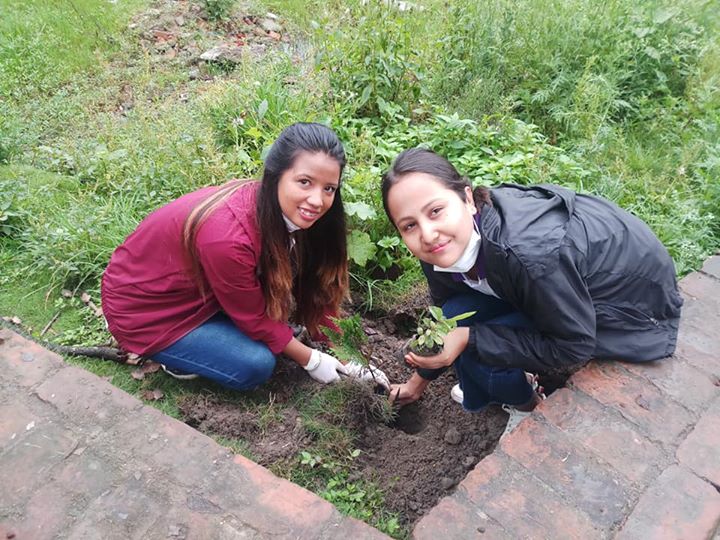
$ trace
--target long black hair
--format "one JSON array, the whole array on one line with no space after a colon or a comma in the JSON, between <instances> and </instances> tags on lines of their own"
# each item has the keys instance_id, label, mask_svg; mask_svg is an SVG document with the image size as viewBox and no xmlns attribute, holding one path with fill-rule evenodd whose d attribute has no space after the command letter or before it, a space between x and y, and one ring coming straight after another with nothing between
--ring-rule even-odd
<instances>
[{"instance_id":1,"label":"long black hair","mask_svg":"<svg viewBox=\"0 0 720 540\"><path fill-rule=\"evenodd\" d=\"M292 167L297 156L302 152L321 153L335 160L339 164L341 178L346 162L344 148L334 131L324 125L316 123L296 123L286 128L273 144L265 159L262 182L257 201L257 218L262 237L262 250L260 259L261 281L265 295L268 315L275 320L285 320L288 316L290 292L296 300L296 319L314 332L327 309L336 310L347 292L347 255L345 217L340 188L336 191L332 205L324 215L308 229L302 229L295 232L297 263L297 278L293 280L291 264L288 254L288 234L278 199L278 184L283 173Z\"/></svg>"}]
</instances>

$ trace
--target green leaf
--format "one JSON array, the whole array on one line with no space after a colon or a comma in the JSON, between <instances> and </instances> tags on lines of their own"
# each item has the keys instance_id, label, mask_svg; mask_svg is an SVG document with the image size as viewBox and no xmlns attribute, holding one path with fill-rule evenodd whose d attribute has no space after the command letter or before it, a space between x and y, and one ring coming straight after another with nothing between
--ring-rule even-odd
<instances>
[{"instance_id":1,"label":"green leaf","mask_svg":"<svg viewBox=\"0 0 720 540\"><path fill-rule=\"evenodd\" d=\"M436 306L431 306L428 308L430 313L435 320L439 321L444 319L444 316L440 307Z\"/></svg>"},{"instance_id":2,"label":"green leaf","mask_svg":"<svg viewBox=\"0 0 720 540\"><path fill-rule=\"evenodd\" d=\"M361 231L353 230L348 238L348 257L357 264L362 267L366 267L367 261L373 258L376 251L376 247L367 233Z\"/></svg>"},{"instance_id":3,"label":"green leaf","mask_svg":"<svg viewBox=\"0 0 720 540\"><path fill-rule=\"evenodd\" d=\"M469 311L471 312L466 312L455 316L449 319L450 320L456 322L469 318L473 316L478 312L476 311Z\"/></svg>"},{"instance_id":4,"label":"green leaf","mask_svg":"<svg viewBox=\"0 0 720 540\"><path fill-rule=\"evenodd\" d=\"M653 17L653 22L657 24L662 24L666 22L676 15L679 12L675 9L669 8L671 9L661 9L656 12Z\"/></svg>"},{"instance_id":5,"label":"green leaf","mask_svg":"<svg viewBox=\"0 0 720 540\"><path fill-rule=\"evenodd\" d=\"M345 211L348 216L356 216L363 221L374 218L378 215L377 214L374 208L368 204L363 202L348 202L344 204Z\"/></svg>"},{"instance_id":6,"label":"green leaf","mask_svg":"<svg viewBox=\"0 0 720 540\"><path fill-rule=\"evenodd\" d=\"M372 91L372 85L367 85L364 89L360 98L359 105L362 106L367 102L369 98Z\"/></svg>"},{"instance_id":7,"label":"green leaf","mask_svg":"<svg viewBox=\"0 0 720 540\"><path fill-rule=\"evenodd\" d=\"M252 127L246 130L245 134L250 137L256 140L260 139L262 136L262 132L255 126Z\"/></svg>"},{"instance_id":8,"label":"green leaf","mask_svg":"<svg viewBox=\"0 0 720 540\"><path fill-rule=\"evenodd\" d=\"M263 119L268 109L268 102L266 99L262 99L264 100L259 104L258 109L258 119L261 120Z\"/></svg>"},{"instance_id":9,"label":"green leaf","mask_svg":"<svg viewBox=\"0 0 720 540\"><path fill-rule=\"evenodd\" d=\"M389 249L390 248L397 247L400 243L400 239L396 236L386 236L377 241L377 245L383 248Z\"/></svg>"}]
</instances>

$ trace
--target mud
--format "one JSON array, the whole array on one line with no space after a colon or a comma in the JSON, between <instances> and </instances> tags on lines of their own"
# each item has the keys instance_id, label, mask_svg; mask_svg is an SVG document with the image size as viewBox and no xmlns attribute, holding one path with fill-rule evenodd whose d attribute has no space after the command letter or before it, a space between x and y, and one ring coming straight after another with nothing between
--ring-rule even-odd
<instances>
[{"instance_id":1,"label":"mud","mask_svg":"<svg viewBox=\"0 0 720 540\"><path fill-rule=\"evenodd\" d=\"M354 446L362 451L354 464L356 471L354 477L375 482L385 491L387 509L398 513L405 525L411 525L457 485L481 458L492 452L505 426L507 415L498 407L491 407L480 413L467 413L450 398L450 389L456 382L454 372L450 370L428 387L420 401L400 409L394 422L385 423L369 410L372 406L372 389L368 387L351 395L343 415L325 420L339 422L357 434ZM216 395L192 395L181 402L181 411L186 422L204 433L247 441L248 451L256 461L275 470L296 466L299 453L312 442L294 405L298 395L311 395L319 389L305 372L290 361L280 360L271 381L247 397L257 401L270 400L277 412L269 419L259 417L259 411L267 411L267 406L254 409L241 401L225 401ZM364 320L364 327L369 339L369 351L374 363L383 369L392 382L403 382L413 372L400 361L398 352L407 336L386 333L407 326L405 317L413 318L410 313L402 313L375 320Z\"/></svg>"}]
</instances>

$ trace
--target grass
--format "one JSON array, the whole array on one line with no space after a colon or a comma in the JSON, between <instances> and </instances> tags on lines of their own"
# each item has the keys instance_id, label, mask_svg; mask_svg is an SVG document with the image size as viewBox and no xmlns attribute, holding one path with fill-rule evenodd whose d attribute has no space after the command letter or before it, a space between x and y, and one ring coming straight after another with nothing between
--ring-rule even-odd
<instances>
[{"instance_id":1,"label":"grass","mask_svg":"<svg viewBox=\"0 0 720 540\"><path fill-rule=\"evenodd\" d=\"M387 309L413 292L422 278L417 263L393 239L396 234L383 215L378 192L380 174L399 151L422 143L446 155L477 184L554 182L607 197L646 220L670 251L681 275L693 270L720 247L720 17L712 2L694 0L633 2L494 0L483 3L430 0L415 2L421 9L403 11L364 1L267 0L234 7L237 13L276 13L291 36L290 46L268 44L271 53L247 57L239 66L216 69L194 62L193 54L167 59L146 32L148 0L109 2L97 0L0 0L0 235L0 315L17 315L37 334L59 310L61 314L48 338L59 341L90 342L108 338L98 321L80 303L62 300L60 289L87 290L97 300L100 276L111 252L149 211L196 187L258 174L266 148L286 124L301 120L326 121L342 136L349 156L343 200L354 205L350 222L354 299L370 311ZM301 463L275 471L313 489L351 513L372 509L384 530L401 537L370 486L351 486L353 434L339 427L349 396L337 388L300 394L291 400L317 441L305 451L334 466L326 468ZM266 403L251 394L234 395L208 383L178 381L156 373L136 382L129 368L102 361L68 359L138 396L146 389L161 388L166 398L150 404L177 418L182 397L206 391L257 410L263 426L269 430L281 412L279 404ZM192 45L199 51L225 38L226 21L204 23L189 15L177 40L180 53ZM380 279L391 262L405 271L395 282ZM235 451L248 452L242 441L222 440ZM230 17L232 1L221 1L222 17ZM193 67L203 76L190 78Z\"/></svg>"}]
</instances>

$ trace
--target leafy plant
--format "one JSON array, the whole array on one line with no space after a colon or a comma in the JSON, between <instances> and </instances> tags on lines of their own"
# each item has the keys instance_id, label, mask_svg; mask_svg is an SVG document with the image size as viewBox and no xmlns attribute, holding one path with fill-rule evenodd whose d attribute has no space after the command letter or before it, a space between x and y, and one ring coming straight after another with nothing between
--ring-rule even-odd
<instances>
[{"instance_id":1,"label":"leafy plant","mask_svg":"<svg viewBox=\"0 0 720 540\"><path fill-rule=\"evenodd\" d=\"M402 533L398 515L388 513L384 508L384 497L382 491L376 487L373 483L361 480L351 480L352 473L355 468L354 462L361 454L360 449L353 449L337 460L326 460L320 455L302 450L299 457L301 465L313 470L321 469L330 473L331 475L319 493L321 497L335 505L342 513L365 521L373 525L383 532L395 537Z\"/></svg>"},{"instance_id":2,"label":"leafy plant","mask_svg":"<svg viewBox=\"0 0 720 540\"><path fill-rule=\"evenodd\" d=\"M457 327L457 322L466 319L475 315L476 311L463 313L450 318L446 318L443 313L441 308L436 306L429 306L427 315L422 316L419 322L416 335L410 340L409 345L410 349L419 354L437 354L442 348L444 344L444 339L450 331Z\"/></svg>"},{"instance_id":3,"label":"leafy plant","mask_svg":"<svg viewBox=\"0 0 720 540\"><path fill-rule=\"evenodd\" d=\"M27 211L21 207L22 200L27 196L25 187L21 185L21 181L14 179L2 179L0 182L0 237L5 236L13 236L20 228L23 221L27 215Z\"/></svg>"},{"instance_id":4,"label":"leafy plant","mask_svg":"<svg viewBox=\"0 0 720 540\"><path fill-rule=\"evenodd\" d=\"M346 362L356 362L366 366L368 362L361 350L367 339L361 323L361 319L359 313L355 315L341 319L337 318L333 318L333 322L338 326L338 330L327 327L323 327L323 332L328 338L331 344L330 348L334 356L340 360Z\"/></svg>"},{"instance_id":5,"label":"leafy plant","mask_svg":"<svg viewBox=\"0 0 720 540\"><path fill-rule=\"evenodd\" d=\"M425 92L424 73L418 61L413 41L412 23L410 18L404 16L390 4L376 3L366 3L361 8L348 10L344 23L331 33L327 33L325 24L318 27L318 33L322 46L316 60L317 66L328 73L332 89L339 100L348 104L354 116L383 120L385 124L394 120L397 113L409 113L419 105Z\"/></svg>"},{"instance_id":6,"label":"leafy plant","mask_svg":"<svg viewBox=\"0 0 720 540\"><path fill-rule=\"evenodd\" d=\"M233 8L236 3L236 0L202 0L203 5L207 19L213 21L224 21L228 19Z\"/></svg>"}]
</instances>

